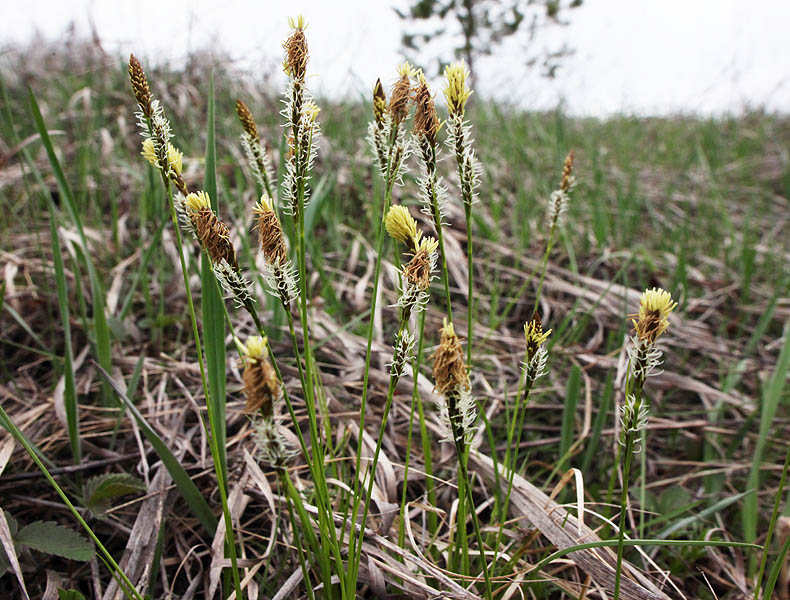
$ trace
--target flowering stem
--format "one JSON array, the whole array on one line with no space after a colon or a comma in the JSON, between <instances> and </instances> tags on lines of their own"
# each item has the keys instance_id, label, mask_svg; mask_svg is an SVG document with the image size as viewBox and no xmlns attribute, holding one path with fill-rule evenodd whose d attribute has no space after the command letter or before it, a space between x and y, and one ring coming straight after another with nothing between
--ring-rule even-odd
<instances>
[{"instance_id":1,"label":"flowering stem","mask_svg":"<svg viewBox=\"0 0 790 600\"><path fill-rule=\"evenodd\" d=\"M634 437L634 433L629 430L626 435L626 439L624 448L623 485L621 493L621 499L618 540L617 549L617 558L614 589L613 600L618 600L619 596L624 545L624 534L626 526L627 502L628 497L629 477L633 452Z\"/></svg>"},{"instance_id":2,"label":"flowering stem","mask_svg":"<svg viewBox=\"0 0 790 600\"><path fill-rule=\"evenodd\" d=\"M356 553L352 557L349 566L349 582L356 582L361 556L361 550L364 537L365 525L368 514L379 456L384 438L384 434L392 404L396 387L400 378L400 372L396 366L399 362L404 363L406 357L400 356L402 347L401 342L402 336L406 333L410 311L402 310L401 317L395 343L395 350L393 356L393 371L390 376L387 398L382 416L371 466L368 472L368 483L365 497L362 502L362 513L360 523L359 541L356 545ZM360 449L364 442L364 430L360 428L358 445ZM355 503L351 521L355 523L359 503Z\"/></svg>"},{"instance_id":3,"label":"flowering stem","mask_svg":"<svg viewBox=\"0 0 790 600\"><path fill-rule=\"evenodd\" d=\"M310 459L310 455L295 412L283 380L282 374L270 344L267 344L267 348L269 359L282 386L283 399L294 426L301 450L316 485L316 503L319 509L318 516L322 530L326 530L328 522L332 532L330 549L338 571L344 571L343 564L337 545L334 526L327 518L329 511L328 493L325 487L321 488L318 484L321 480L314 465L322 463ZM331 574L326 553L319 551L323 548L311 534L307 534L310 542L322 572L322 576L325 582L331 581ZM293 317L288 307L284 305L285 310L288 320L294 352L300 375L303 382L303 374L294 325ZM304 508L301 496L297 493L289 495L296 506L304 528L312 532L310 521ZM253 319L258 333L262 337L267 337L261 322L253 305L249 302L245 307ZM287 483L293 486L286 473Z\"/></svg>"},{"instance_id":4,"label":"flowering stem","mask_svg":"<svg viewBox=\"0 0 790 600\"><path fill-rule=\"evenodd\" d=\"M536 294L533 312L537 311L541 296L549 255L555 240L555 234L557 226L557 217L552 222L550 230L549 239L546 246L542 260L541 267L541 271L538 288ZM523 291L522 289L516 297L519 297Z\"/></svg>"},{"instance_id":5,"label":"flowering stem","mask_svg":"<svg viewBox=\"0 0 790 600\"><path fill-rule=\"evenodd\" d=\"M431 153L430 158L426 163L427 175L429 179L429 190L432 214L436 230L442 264L442 273L445 292L448 321L452 322L452 311L449 284L449 277L445 249L441 213L438 205L438 201L436 189L436 150L435 146L431 146L430 151Z\"/></svg>"},{"instance_id":6,"label":"flowering stem","mask_svg":"<svg viewBox=\"0 0 790 600\"><path fill-rule=\"evenodd\" d=\"M182 274L197 353L202 386L206 397L206 404L209 417L210 438L210 447L219 489L225 525L225 536L230 555L232 575L237 598L241 598L241 587L238 569L233 524L228 505L226 484L215 433L218 427L210 399L210 392L207 380L200 338L192 294L182 246L182 239L173 197L168 178L163 172L162 176L169 202L171 217L176 235L176 241Z\"/></svg>"},{"instance_id":7,"label":"flowering stem","mask_svg":"<svg viewBox=\"0 0 790 600\"><path fill-rule=\"evenodd\" d=\"M463 433L457 425L453 424L452 429L460 473L459 482L459 488L462 479L466 490L466 499L459 497L459 509L461 504L468 500L471 515L476 539L478 545L479 555L481 559L486 587L486 599L492 600L492 586L485 554L480 527L477 515L471 486L471 482L468 475L466 445L463 441ZM459 525L459 532L461 526L465 528L465 523Z\"/></svg>"}]
</instances>

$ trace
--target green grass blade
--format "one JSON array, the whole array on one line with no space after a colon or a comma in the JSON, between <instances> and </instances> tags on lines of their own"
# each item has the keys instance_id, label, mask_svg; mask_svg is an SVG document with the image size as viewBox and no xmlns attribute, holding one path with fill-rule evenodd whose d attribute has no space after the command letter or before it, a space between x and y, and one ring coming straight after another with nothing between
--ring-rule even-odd
<instances>
[{"instance_id":1,"label":"green grass blade","mask_svg":"<svg viewBox=\"0 0 790 600\"><path fill-rule=\"evenodd\" d=\"M574 442L575 416L576 410L581 387L581 368L577 365L573 365L567 384L564 406L560 447L560 456L564 458Z\"/></svg>"},{"instance_id":2,"label":"green grass blade","mask_svg":"<svg viewBox=\"0 0 790 600\"><path fill-rule=\"evenodd\" d=\"M676 531L680 530L699 520L701 520L722 510L741 499L750 495L756 495L752 489L733 496L724 498L718 502L696 514L684 518L676 521L655 535L656 538L662 539L666 538Z\"/></svg>"},{"instance_id":3,"label":"green grass blade","mask_svg":"<svg viewBox=\"0 0 790 600\"><path fill-rule=\"evenodd\" d=\"M99 371L135 419L144 435L152 445L168 471L182 496L208 533L213 535L217 525L217 519L201 493L181 464L162 439L126 395L124 390L99 366Z\"/></svg>"},{"instance_id":4,"label":"green grass blade","mask_svg":"<svg viewBox=\"0 0 790 600\"><path fill-rule=\"evenodd\" d=\"M214 418L212 422L217 425L217 430L212 432L216 437L224 481L227 473L225 412L226 400L226 363L224 302L208 256L203 252L201 268L202 302L202 315L207 373L210 393L210 405L208 409L213 411ZM214 86L212 74L209 85L207 117L207 137L205 161L204 190L210 195L215 212L219 209L216 174Z\"/></svg>"},{"instance_id":5,"label":"green grass blade","mask_svg":"<svg viewBox=\"0 0 790 600\"><path fill-rule=\"evenodd\" d=\"M110 332L105 313L104 290L93 263L79 212L76 208L74 198L64 172L57 157L50 137L32 89L29 89L29 99L36 127L44 146L61 194L64 199L71 217L78 231L83 257L87 267L90 281L93 306L93 324L98 362L107 372L111 371L112 364L111 357L111 343Z\"/></svg>"},{"instance_id":6,"label":"green grass blade","mask_svg":"<svg viewBox=\"0 0 790 600\"><path fill-rule=\"evenodd\" d=\"M771 378L763 395L760 413L760 427L759 434L754 451L753 461L746 484L747 489L758 489L760 470L763 463L763 454L770 437L775 431L772 427L774 417L785 387L788 370L790 366L790 321L787 321L783 331L784 341L773 376ZM743 538L750 541L756 540L759 515L759 507L757 493L747 497L744 501L742 512Z\"/></svg>"},{"instance_id":7,"label":"green grass blade","mask_svg":"<svg viewBox=\"0 0 790 600\"><path fill-rule=\"evenodd\" d=\"M70 317L65 272L55 220L55 208L53 202L50 207L49 216L51 243L59 309L63 331L64 351L64 401L69 439L74 463L79 465L81 461L81 449L79 427L79 415L73 368L73 353L71 336Z\"/></svg>"},{"instance_id":8,"label":"green grass blade","mask_svg":"<svg viewBox=\"0 0 790 600\"><path fill-rule=\"evenodd\" d=\"M785 559L790 549L790 536L785 539L785 540L775 561L767 579L766 588L762 598L773 598L773 591L784 564L785 563Z\"/></svg>"}]
</instances>

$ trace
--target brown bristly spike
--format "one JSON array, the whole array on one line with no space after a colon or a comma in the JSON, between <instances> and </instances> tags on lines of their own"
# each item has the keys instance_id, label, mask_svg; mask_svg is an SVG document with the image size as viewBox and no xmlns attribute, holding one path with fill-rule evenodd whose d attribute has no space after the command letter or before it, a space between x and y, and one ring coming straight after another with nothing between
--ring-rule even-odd
<instances>
[{"instance_id":1,"label":"brown bristly spike","mask_svg":"<svg viewBox=\"0 0 790 600\"><path fill-rule=\"evenodd\" d=\"M138 59L132 53L129 58L128 69L130 80L136 100L144 114L147 118L151 118L152 114L151 102L152 98L148 82L142 67Z\"/></svg>"},{"instance_id":2,"label":"brown bristly spike","mask_svg":"<svg viewBox=\"0 0 790 600\"><path fill-rule=\"evenodd\" d=\"M459 339L455 333L453 325L445 319L441 334L440 344L433 356L433 372L436 391L441 394L462 389L468 390L470 386L465 364L463 349Z\"/></svg>"},{"instance_id":3,"label":"brown bristly spike","mask_svg":"<svg viewBox=\"0 0 790 600\"><path fill-rule=\"evenodd\" d=\"M303 27L296 26L286 40L283 46L286 51L286 56L285 63L286 73L294 79L300 82L304 82L306 72L306 68L309 56L305 33Z\"/></svg>"},{"instance_id":4,"label":"brown bristly spike","mask_svg":"<svg viewBox=\"0 0 790 600\"><path fill-rule=\"evenodd\" d=\"M413 257L403 268L403 276L406 281L421 290L427 290L430 285L431 270L429 253L424 249L417 250Z\"/></svg>"},{"instance_id":5,"label":"brown bristly spike","mask_svg":"<svg viewBox=\"0 0 790 600\"><path fill-rule=\"evenodd\" d=\"M572 149L567 155L565 159L560 187L563 191L568 192L573 182L572 176L575 153Z\"/></svg>"},{"instance_id":6,"label":"brown bristly spike","mask_svg":"<svg viewBox=\"0 0 790 600\"><path fill-rule=\"evenodd\" d=\"M253 209L256 221L255 227L258 229L260 245L262 251L267 262L271 264L277 264L285 260L287 254L287 250L282 227L280 222L270 203L267 199L262 199L262 201Z\"/></svg>"},{"instance_id":7,"label":"brown bristly spike","mask_svg":"<svg viewBox=\"0 0 790 600\"><path fill-rule=\"evenodd\" d=\"M414 123L415 134L424 136L433 147L437 142L437 134L440 127L440 123L436 111L434 101L427 83L424 77L421 73L419 77L419 82L414 95L415 110Z\"/></svg>"},{"instance_id":8,"label":"brown bristly spike","mask_svg":"<svg viewBox=\"0 0 790 600\"><path fill-rule=\"evenodd\" d=\"M236 111L240 121L245 131L256 140L260 138L255 120L248 106L240 99L236 99Z\"/></svg>"},{"instance_id":9,"label":"brown bristly spike","mask_svg":"<svg viewBox=\"0 0 790 600\"><path fill-rule=\"evenodd\" d=\"M401 124L407 118L408 114L409 101L411 93L411 81L408 73L403 73L395 83L392 88L389 109L396 126Z\"/></svg>"},{"instance_id":10,"label":"brown bristly spike","mask_svg":"<svg viewBox=\"0 0 790 600\"><path fill-rule=\"evenodd\" d=\"M280 393L280 385L274 369L267 358L256 358L249 356L244 356L243 378L246 401L244 409L244 413L254 413L259 411L266 417L272 418L274 412L274 404Z\"/></svg>"},{"instance_id":11,"label":"brown bristly spike","mask_svg":"<svg viewBox=\"0 0 790 600\"><path fill-rule=\"evenodd\" d=\"M216 216L211 208L202 208L192 212L191 216L199 242L206 251L214 264L219 264L224 259L233 269L238 270L238 264L235 250L230 240L230 233L228 227Z\"/></svg>"}]
</instances>

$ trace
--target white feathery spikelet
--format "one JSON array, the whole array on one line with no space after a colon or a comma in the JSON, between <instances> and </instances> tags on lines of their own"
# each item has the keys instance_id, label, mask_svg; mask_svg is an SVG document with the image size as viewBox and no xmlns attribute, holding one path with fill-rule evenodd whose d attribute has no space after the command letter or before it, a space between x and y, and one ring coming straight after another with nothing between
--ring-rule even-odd
<instances>
[{"instance_id":1,"label":"white feathery spikelet","mask_svg":"<svg viewBox=\"0 0 790 600\"><path fill-rule=\"evenodd\" d=\"M631 338L631 342L627 347L627 352L629 359L629 363L630 375L636 379L643 381L649 377L660 374L662 371L660 367L662 363L662 349L647 339L640 339L636 334Z\"/></svg>"},{"instance_id":2,"label":"white feathery spikelet","mask_svg":"<svg viewBox=\"0 0 790 600\"><path fill-rule=\"evenodd\" d=\"M233 299L237 308L242 307L249 303L254 301L250 288L250 283L240 272L235 269L223 258L219 263L212 264L215 276L220 283L226 298Z\"/></svg>"},{"instance_id":3,"label":"white feathery spikelet","mask_svg":"<svg viewBox=\"0 0 790 600\"><path fill-rule=\"evenodd\" d=\"M413 357L413 351L415 343L415 337L407 328L403 328L400 332L396 341L395 350L392 361L389 366L391 376L395 378L400 378L403 374L405 370L405 366Z\"/></svg>"},{"instance_id":4,"label":"white feathery spikelet","mask_svg":"<svg viewBox=\"0 0 790 600\"><path fill-rule=\"evenodd\" d=\"M649 407L642 401L637 401L635 395L629 393L621 409L621 429L619 443L625 446L628 433L633 434L636 440L638 440L637 434L646 428L649 415ZM641 449L638 443L635 443L633 453L638 453Z\"/></svg>"},{"instance_id":5,"label":"white feathery spikelet","mask_svg":"<svg viewBox=\"0 0 790 600\"><path fill-rule=\"evenodd\" d=\"M421 169L422 173L418 181L419 198L422 203L421 213L433 218L433 201L434 195L442 226L446 224L448 193L447 189L443 182L443 178L437 175L435 166L429 170L428 163L423 161Z\"/></svg>"},{"instance_id":6,"label":"white feathery spikelet","mask_svg":"<svg viewBox=\"0 0 790 600\"><path fill-rule=\"evenodd\" d=\"M266 189L265 181L274 182L274 172L269 155L265 152L259 138L258 139L245 131L240 135L241 144L247 158L248 163L253 174L260 187ZM272 185L272 191L274 192L276 186ZM261 169L259 165L263 165L263 172Z\"/></svg>"},{"instance_id":7,"label":"white feathery spikelet","mask_svg":"<svg viewBox=\"0 0 790 600\"><path fill-rule=\"evenodd\" d=\"M258 448L262 463L269 467L278 468L282 468L290 457L294 456L296 453L280 431L276 418L259 418L254 421L255 439L256 447Z\"/></svg>"},{"instance_id":8,"label":"white feathery spikelet","mask_svg":"<svg viewBox=\"0 0 790 600\"><path fill-rule=\"evenodd\" d=\"M263 276L268 288L267 292L279 299L286 306L291 304L294 300L298 298L298 275L296 269L288 258L274 263L265 262L265 268Z\"/></svg>"},{"instance_id":9,"label":"white feathery spikelet","mask_svg":"<svg viewBox=\"0 0 790 600\"><path fill-rule=\"evenodd\" d=\"M476 405L470 389L462 388L437 396L436 403L443 435L440 441L454 443L455 439L453 424L460 433L461 441L465 444L469 444L473 440L476 429ZM451 417L450 412L451 402L456 406L455 417Z\"/></svg>"},{"instance_id":10,"label":"white feathery spikelet","mask_svg":"<svg viewBox=\"0 0 790 600\"><path fill-rule=\"evenodd\" d=\"M547 373L546 364L547 366L548 353L545 347L540 346L530 360L522 363L526 373L526 383L528 387L532 386L536 380Z\"/></svg>"},{"instance_id":11,"label":"white feathery spikelet","mask_svg":"<svg viewBox=\"0 0 790 600\"><path fill-rule=\"evenodd\" d=\"M446 142L447 147L457 155L460 150L461 158L461 163L458 168L460 184L462 188L464 201L471 199L471 204L478 202L477 191L482 173L482 166L477 157L473 147L474 141L471 136L471 127L460 114L453 114L447 121L448 136Z\"/></svg>"}]
</instances>

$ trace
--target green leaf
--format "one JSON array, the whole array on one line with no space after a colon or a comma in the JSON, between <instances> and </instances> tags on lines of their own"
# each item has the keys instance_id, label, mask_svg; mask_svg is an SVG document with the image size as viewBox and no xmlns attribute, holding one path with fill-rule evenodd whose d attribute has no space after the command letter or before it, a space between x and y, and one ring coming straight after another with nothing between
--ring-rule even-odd
<instances>
[{"instance_id":1,"label":"green leaf","mask_svg":"<svg viewBox=\"0 0 790 600\"><path fill-rule=\"evenodd\" d=\"M60 588L58 590L58 600L86 600L83 594L76 590L71 589L67 590Z\"/></svg>"},{"instance_id":2,"label":"green leaf","mask_svg":"<svg viewBox=\"0 0 790 600\"><path fill-rule=\"evenodd\" d=\"M202 314L204 335L206 366L209 387L210 401L207 408L213 412L210 422L217 428L212 433L216 438L223 477L227 473L226 450L226 419L225 415L226 399L226 378L225 311L224 302L208 256L203 252L201 270L202 300ZM206 145L204 189L210 195L215 210L219 213L219 203L216 174L215 121L214 98L214 82L212 73L209 84L207 119L207 141Z\"/></svg>"},{"instance_id":3,"label":"green leaf","mask_svg":"<svg viewBox=\"0 0 790 600\"><path fill-rule=\"evenodd\" d=\"M764 391L760 413L760 427L759 434L753 454L753 459L746 485L747 489L752 490L759 488L760 478L760 470L763 465L764 452L771 436L777 432L773 425L774 417L783 394L790 365L790 321L786 321L783 332L784 342L777 361L776 368ZM742 508L742 517L743 537L748 541L754 541L757 537L758 520L759 516L757 493L749 496L744 500Z\"/></svg>"},{"instance_id":4,"label":"green leaf","mask_svg":"<svg viewBox=\"0 0 790 600\"><path fill-rule=\"evenodd\" d=\"M36 128L44 146L59 189L78 232L83 257L88 270L91 288L94 332L97 358L100 365L107 371L111 371L111 344L110 331L105 314L104 291L101 281L90 258L91 254L84 231L80 214L77 209L71 189L56 154L41 112L33 92L29 88L29 99Z\"/></svg>"},{"instance_id":5,"label":"green leaf","mask_svg":"<svg viewBox=\"0 0 790 600\"><path fill-rule=\"evenodd\" d=\"M73 354L70 323L70 314L65 272L55 220L55 208L54 203L50 201L49 217L51 242L59 310L63 332L64 348L64 401L69 439L74 463L79 465L81 461L81 452L78 405L73 368Z\"/></svg>"},{"instance_id":6,"label":"green leaf","mask_svg":"<svg viewBox=\"0 0 790 600\"><path fill-rule=\"evenodd\" d=\"M86 482L83 488L83 497L86 507L95 515L101 517L111 506L111 500L129 494L146 491L146 487L143 481L136 477L125 473L110 473L93 477Z\"/></svg>"},{"instance_id":7,"label":"green leaf","mask_svg":"<svg viewBox=\"0 0 790 600\"><path fill-rule=\"evenodd\" d=\"M126 395L124 390L98 365L99 371L115 392L138 423L144 435L152 445L167 469L181 494L194 514L209 533L213 535L216 529L217 521L205 499L181 464L162 439L146 420L136 407Z\"/></svg>"},{"instance_id":8,"label":"green leaf","mask_svg":"<svg viewBox=\"0 0 790 600\"><path fill-rule=\"evenodd\" d=\"M53 522L45 522L37 521L22 528L15 538L15 544L25 546L46 553L77 561L88 561L94 556L94 548L90 541L75 531Z\"/></svg>"}]
</instances>

